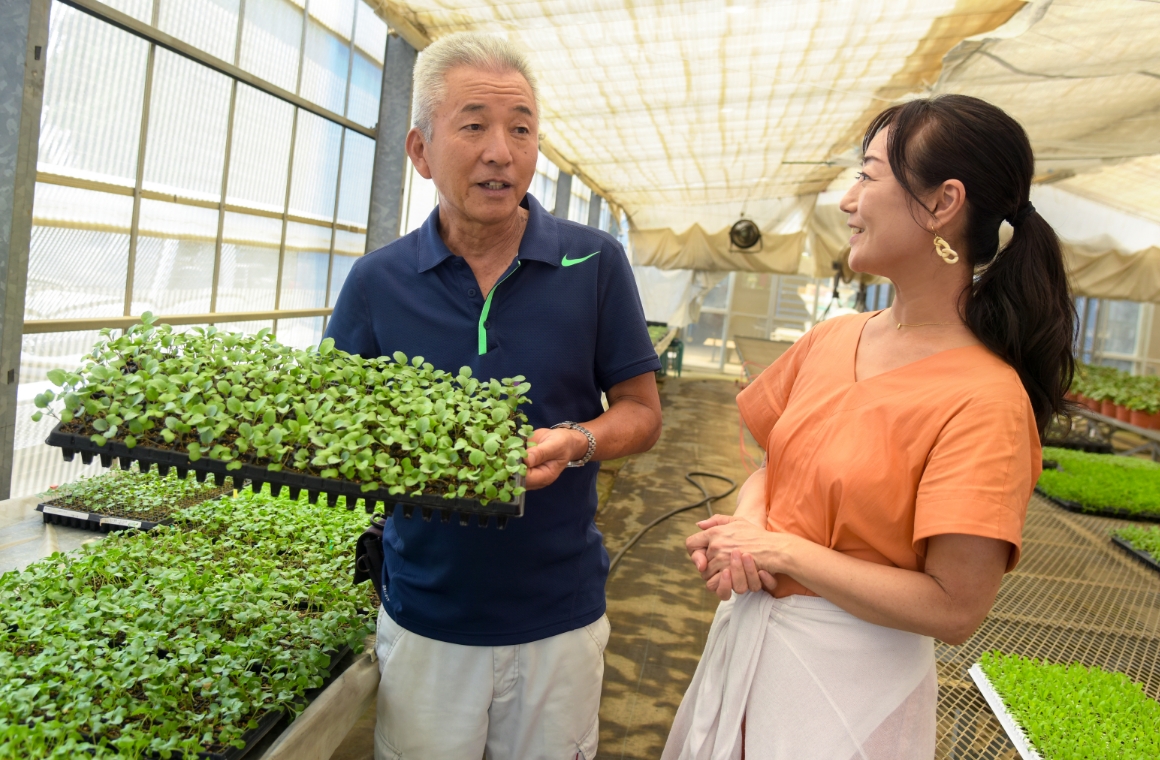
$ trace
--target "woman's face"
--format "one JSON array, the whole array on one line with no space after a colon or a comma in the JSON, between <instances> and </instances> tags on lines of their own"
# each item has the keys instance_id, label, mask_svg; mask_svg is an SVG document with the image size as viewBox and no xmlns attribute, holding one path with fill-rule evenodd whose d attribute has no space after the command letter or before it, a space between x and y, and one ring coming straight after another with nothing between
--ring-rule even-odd
<instances>
[{"instance_id":1,"label":"woman's face","mask_svg":"<svg viewBox=\"0 0 1160 760\"><path fill-rule=\"evenodd\" d=\"M908 267L919 264L915 257L933 253L933 234L916 221L924 213L896 180L889 165L886 151L888 126L874 137L864 155L862 170L854 184L841 200L839 208L850 216L847 223L854 233L850 239L851 250L848 264L853 271L883 276L893 280Z\"/></svg>"}]
</instances>

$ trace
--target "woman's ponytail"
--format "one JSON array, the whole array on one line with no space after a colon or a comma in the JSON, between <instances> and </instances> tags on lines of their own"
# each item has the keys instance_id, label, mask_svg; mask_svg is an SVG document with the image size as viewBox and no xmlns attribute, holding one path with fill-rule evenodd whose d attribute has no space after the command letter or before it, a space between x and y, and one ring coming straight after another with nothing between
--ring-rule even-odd
<instances>
[{"instance_id":1,"label":"woman's ponytail","mask_svg":"<svg viewBox=\"0 0 1160 760\"><path fill-rule=\"evenodd\" d=\"M1076 313L1070 294L1059 241L1052 227L1032 209L1023 219L1016 220L1010 240L978 275L965 302L965 321L982 343L1014 368L1020 377L1031 401L1041 434L1050 422L1052 415L1063 411L1063 398L1070 385L1074 371L1073 334L1076 323Z\"/></svg>"},{"instance_id":2,"label":"woman's ponytail","mask_svg":"<svg viewBox=\"0 0 1160 760\"><path fill-rule=\"evenodd\" d=\"M1055 414L1065 410L1064 396L1070 385L1075 367L1073 349L1077 317L1070 293L1059 240L1051 226L1034 209L1028 198L1035 160L1024 129L1001 109L975 97L947 95L929 99L916 100L887 109L874 120L864 137L864 151L877 133L889 126L887 149L892 172L904 189L920 203L919 194L953 178L963 182L967 197L966 255L975 275L962 303L964 321L982 343L1016 370L1030 399L1041 435ZM999 227L1005 219L1014 229L1009 242L999 250Z\"/></svg>"}]
</instances>

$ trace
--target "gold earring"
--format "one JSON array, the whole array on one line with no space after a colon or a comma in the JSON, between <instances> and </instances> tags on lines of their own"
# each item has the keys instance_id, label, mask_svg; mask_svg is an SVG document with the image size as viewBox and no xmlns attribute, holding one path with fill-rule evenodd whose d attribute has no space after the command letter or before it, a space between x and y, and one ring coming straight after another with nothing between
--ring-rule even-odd
<instances>
[{"instance_id":1,"label":"gold earring","mask_svg":"<svg viewBox=\"0 0 1160 760\"><path fill-rule=\"evenodd\" d=\"M953 250L946 240L933 230L935 251L947 264L953 265L959 261L959 256L957 252Z\"/></svg>"}]
</instances>

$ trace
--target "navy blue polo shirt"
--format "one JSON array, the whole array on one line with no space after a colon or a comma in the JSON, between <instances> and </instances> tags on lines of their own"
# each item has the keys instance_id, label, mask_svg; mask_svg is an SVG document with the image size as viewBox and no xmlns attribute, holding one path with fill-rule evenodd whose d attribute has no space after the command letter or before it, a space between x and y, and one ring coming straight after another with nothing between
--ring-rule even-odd
<instances>
[{"instance_id":1,"label":"navy blue polo shirt","mask_svg":"<svg viewBox=\"0 0 1160 760\"><path fill-rule=\"evenodd\" d=\"M453 373L466 364L475 377L500 379L523 374L531 384L531 404L523 409L535 429L567 420L586 422L602 414L601 394L620 382L659 369L628 258L614 237L587 226L554 218L529 194L523 202L530 214L517 257L485 300L467 262L451 253L438 234L438 208L417 230L357 260L343 286L326 332L340 350L364 356L420 355L436 367ZM530 642L579 628L597 620L605 611L604 587L609 561L595 524L597 463L566 469L552 486L527 493L524 517L509 520L504 530L480 529L474 516L469 526L403 517L399 508L387 522L384 537L388 614L403 628L427 637L458 644L496 646Z\"/></svg>"}]
</instances>

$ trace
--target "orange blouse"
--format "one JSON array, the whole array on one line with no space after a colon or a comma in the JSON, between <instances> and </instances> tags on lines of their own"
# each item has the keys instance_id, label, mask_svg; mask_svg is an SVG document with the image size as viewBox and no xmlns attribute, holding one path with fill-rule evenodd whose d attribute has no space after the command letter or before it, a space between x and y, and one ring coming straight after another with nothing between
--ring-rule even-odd
<instances>
[{"instance_id":1,"label":"orange blouse","mask_svg":"<svg viewBox=\"0 0 1160 760\"><path fill-rule=\"evenodd\" d=\"M737 402L746 426L767 449L767 529L792 533L846 554L871 562L922 571L928 537L955 532L999 539L1012 543L1008 572L1018 563L1027 505L1042 467L1041 448L1032 406L1016 372L984 346L953 348L856 383L855 357L863 326L875 313L837 318L817 325L738 395ZM813 593L790 577L779 576L776 597Z\"/></svg>"}]
</instances>

